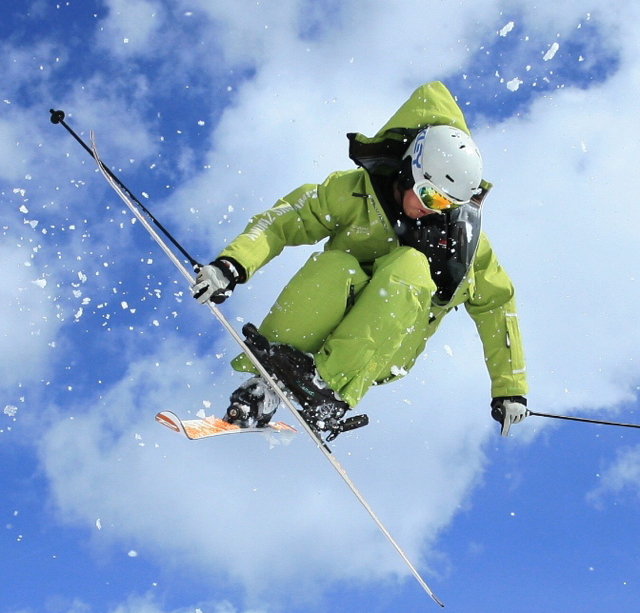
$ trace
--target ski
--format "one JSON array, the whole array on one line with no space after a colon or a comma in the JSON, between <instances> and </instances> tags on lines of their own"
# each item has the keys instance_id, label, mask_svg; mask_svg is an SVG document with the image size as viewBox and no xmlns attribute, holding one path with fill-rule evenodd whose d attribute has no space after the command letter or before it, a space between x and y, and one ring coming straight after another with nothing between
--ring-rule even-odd
<instances>
[{"instance_id":1,"label":"ski","mask_svg":"<svg viewBox=\"0 0 640 613\"><path fill-rule=\"evenodd\" d=\"M259 433L265 435L271 440L287 444L296 433L296 429L283 422L270 422L266 427L258 427L242 428L214 416L200 417L183 420L171 411L161 411L155 417L156 421L190 440L196 440L224 435L246 433Z\"/></svg>"},{"instance_id":2,"label":"ski","mask_svg":"<svg viewBox=\"0 0 640 613\"><path fill-rule=\"evenodd\" d=\"M425 592L440 606L445 607L423 578L369 504L329 448L306 422L292 401L276 383L273 378L253 353L248 345L232 326L214 303L208 302L208 306L220 323L248 357L259 373L278 395L282 403L287 407L321 452L334 468L389 542L401 557ZM185 278L191 288L196 280L191 273L158 233L151 223L152 221L178 249L194 267L199 266L161 225L135 196L114 174L101 159L98 152L94 133L90 132L91 148L64 122L64 112L51 110L51 120L54 124L59 123L91 154L105 179Z\"/></svg>"}]
</instances>

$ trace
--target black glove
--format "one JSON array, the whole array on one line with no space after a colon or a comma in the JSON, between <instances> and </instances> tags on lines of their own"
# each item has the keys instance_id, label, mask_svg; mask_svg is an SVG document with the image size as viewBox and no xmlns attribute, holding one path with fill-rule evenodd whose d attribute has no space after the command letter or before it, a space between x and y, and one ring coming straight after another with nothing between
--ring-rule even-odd
<instances>
[{"instance_id":1,"label":"black glove","mask_svg":"<svg viewBox=\"0 0 640 613\"><path fill-rule=\"evenodd\" d=\"M502 436L508 436L510 426L520 422L530 414L527 408L527 399L521 396L513 396L511 397L501 397L493 398L491 404L491 414L494 420L498 421L502 426L501 432Z\"/></svg>"}]
</instances>

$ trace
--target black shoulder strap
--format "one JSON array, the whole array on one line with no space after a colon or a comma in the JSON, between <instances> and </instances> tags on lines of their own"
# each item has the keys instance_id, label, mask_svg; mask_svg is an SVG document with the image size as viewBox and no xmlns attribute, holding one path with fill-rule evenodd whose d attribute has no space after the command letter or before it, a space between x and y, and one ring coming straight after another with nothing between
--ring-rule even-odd
<instances>
[{"instance_id":1,"label":"black shoulder strap","mask_svg":"<svg viewBox=\"0 0 640 613\"><path fill-rule=\"evenodd\" d=\"M349 145L349 157L359 166L364 168L371 174L389 175L398 171L403 157L409 144L420 130L417 129L398 129L389 131L387 137L380 140L374 139L368 139L357 133L348 133Z\"/></svg>"}]
</instances>

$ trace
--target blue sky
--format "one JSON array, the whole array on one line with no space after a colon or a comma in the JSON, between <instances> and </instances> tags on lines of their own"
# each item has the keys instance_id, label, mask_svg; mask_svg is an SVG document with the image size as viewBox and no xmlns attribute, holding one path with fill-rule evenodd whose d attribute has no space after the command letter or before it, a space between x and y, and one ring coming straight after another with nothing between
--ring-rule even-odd
<instances>
[{"instance_id":1,"label":"blue sky","mask_svg":"<svg viewBox=\"0 0 640 613\"><path fill-rule=\"evenodd\" d=\"M84 151L59 127L49 123L49 108L61 108L83 137L95 130L102 155L197 259L208 261L243 228L248 218L304 182L320 181L333 170L349 168L346 132L374 133L418 85L442 78L457 96L483 152L487 179L496 184L486 205L485 229L516 286L528 360L532 410L640 423L637 319L640 212L633 205L632 185L640 158L638 7L630 0L554 3L497 2L366 2L159 0L5 2L0 29L0 219L2 231L0 473L0 613L244 613L437 610L368 517L310 442L300 435L288 446L270 448L261 437L233 437L188 444L153 421L156 411L168 408L186 416L202 409L219 410L242 378L227 367L236 350L207 310L198 307L178 273L111 192ZM530 417L504 440L489 415L489 387L477 335L466 314L451 314L407 378L372 391L363 404L373 423L334 442L335 453L450 612L635 611L640 597L639 537L640 447L637 431ZM313 249L288 250L234 294L223 310L233 324L261 320L279 291Z\"/></svg>"}]
</instances>

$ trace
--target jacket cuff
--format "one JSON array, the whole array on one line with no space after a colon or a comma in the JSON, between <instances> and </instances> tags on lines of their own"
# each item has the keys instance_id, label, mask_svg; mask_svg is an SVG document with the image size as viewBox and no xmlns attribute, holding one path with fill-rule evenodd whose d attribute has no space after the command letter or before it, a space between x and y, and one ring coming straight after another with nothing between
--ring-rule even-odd
<instances>
[{"instance_id":1,"label":"jacket cuff","mask_svg":"<svg viewBox=\"0 0 640 613\"><path fill-rule=\"evenodd\" d=\"M222 261L226 267L231 273L236 283L245 283L247 279L246 270L238 261L233 258L229 257L222 257L217 259L213 262L210 263L213 265L217 265Z\"/></svg>"}]
</instances>

